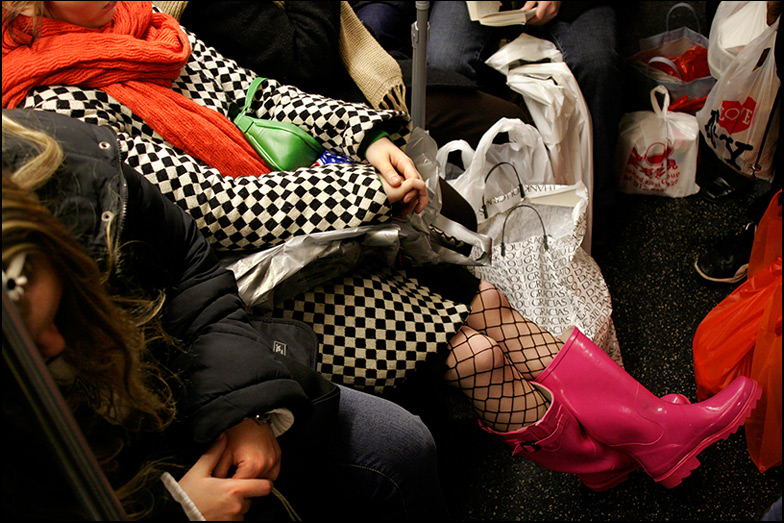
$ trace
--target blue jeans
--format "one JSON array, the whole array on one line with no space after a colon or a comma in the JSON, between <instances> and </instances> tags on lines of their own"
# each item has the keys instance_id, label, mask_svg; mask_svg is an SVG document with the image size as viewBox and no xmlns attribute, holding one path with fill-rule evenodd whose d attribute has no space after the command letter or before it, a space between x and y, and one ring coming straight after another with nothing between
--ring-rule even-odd
<instances>
[{"instance_id":1,"label":"blue jeans","mask_svg":"<svg viewBox=\"0 0 784 523\"><path fill-rule=\"evenodd\" d=\"M612 162L617 136L617 127L621 114L622 82L622 62L617 50L616 33L617 23L614 8L607 6L597 6L586 10L569 23L556 18L543 26L517 26L502 28L483 26L477 22L471 22L464 2L437 1L431 2L430 21L430 39L428 45L428 65L453 70L481 82L481 76L489 73L484 62L497 47L500 36L515 37L510 31L519 31L519 27L533 36L552 41L559 49L581 88L592 118L594 146L594 205L598 211L610 206L615 200L615 185Z\"/></svg>"},{"instance_id":2,"label":"blue jeans","mask_svg":"<svg viewBox=\"0 0 784 523\"><path fill-rule=\"evenodd\" d=\"M348 515L370 520L395 521L416 520L443 521L449 519L439 482L435 443L429 430L420 419L392 402L361 392L341 386L338 428L334 440L334 454L338 464L336 483L341 485L338 495L347 508L352 507Z\"/></svg>"}]
</instances>

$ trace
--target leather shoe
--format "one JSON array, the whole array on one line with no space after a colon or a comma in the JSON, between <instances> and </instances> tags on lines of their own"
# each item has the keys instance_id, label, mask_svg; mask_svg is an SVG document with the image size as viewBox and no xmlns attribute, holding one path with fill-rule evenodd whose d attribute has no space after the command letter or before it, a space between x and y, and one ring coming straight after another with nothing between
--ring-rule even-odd
<instances>
[{"instance_id":1,"label":"leather shoe","mask_svg":"<svg viewBox=\"0 0 784 523\"><path fill-rule=\"evenodd\" d=\"M710 251L699 256L695 263L695 268L698 274L704 279L715 282L734 283L742 280L746 277L748 270L748 264L753 244L756 225L750 221L739 234L721 241Z\"/></svg>"},{"instance_id":2,"label":"leather shoe","mask_svg":"<svg viewBox=\"0 0 784 523\"><path fill-rule=\"evenodd\" d=\"M702 187L701 196L706 200L716 202L724 200L734 195L747 188L749 184L746 180L726 175L716 175L713 179Z\"/></svg>"}]
</instances>

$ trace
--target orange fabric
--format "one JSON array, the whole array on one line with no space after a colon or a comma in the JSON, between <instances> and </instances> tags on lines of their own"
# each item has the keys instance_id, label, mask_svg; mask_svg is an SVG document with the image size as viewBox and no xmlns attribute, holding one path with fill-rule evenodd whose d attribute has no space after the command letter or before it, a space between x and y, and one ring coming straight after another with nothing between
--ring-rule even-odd
<instances>
[{"instance_id":1,"label":"orange fabric","mask_svg":"<svg viewBox=\"0 0 784 523\"><path fill-rule=\"evenodd\" d=\"M7 29L3 35L2 80L2 99L4 108L16 108L30 89L41 86L66 85L101 89L129 108L172 145L214 167L227 176L260 175L270 171L240 131L229 119L216 111L202 106L171 89L173 83L188 60L191 49L187 38L176 20L169 15L153 12L151 2L118 2L113 20L99 29L86 28L51 18L43 18L40 22L39 36L29 45L20 45L12 40ZM20 15L13 23L13 31L23 34L29 32L30 18Z\"/></svg>"},{"instance_id":2,"label":"orange fabric","mask_svg":"<svg viewBox=\"0 0 784 523\"><path fill-rule=\"evenodd\" d=\"M782 282L780 276L776 289L764 312L757 335L757 340L753 355L749 377L755 380L762 386L763 394L745 425L747 445L752 460L761 472L782 464ZM781 257L777 263L781 265Z\"/></svg>"},{"instance_id":3,"label":"orange fabric","mask_svg":"<svg viewBox=\"0 0 784 523\"><path fill-rule=\"evenodd\" d=\"M780 192L773 197L757 229L750 259L748 279L712 310L698 326L693 343L694 365L698 400L702 401L723 389L738 376L747 376L760 384L763 394L745 425L747 446L752 460L761 472L782 464L782 457L782 207L779 202Z\"/></svg>"},{"instance_id":4,"label":"orange fabric","mask_svg":"<svg viewBox=\"0 0 784 523\"><path fill-rule=\"evenodd\" d=\"M748 276L751 277L758 271L766 267L777 258L782 256L782 206L779 202L782 192L778 191L771 201L756 230L753 246L750 257L748 271Z\"/></svg>"}]
</instances>

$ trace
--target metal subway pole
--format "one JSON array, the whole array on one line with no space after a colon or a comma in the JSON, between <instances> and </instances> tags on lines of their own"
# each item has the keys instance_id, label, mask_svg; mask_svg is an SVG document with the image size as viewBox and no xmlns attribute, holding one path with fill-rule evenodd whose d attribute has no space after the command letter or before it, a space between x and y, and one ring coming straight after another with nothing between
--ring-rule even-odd
<instances>
[{"instance_id":1,"label":"metal subway pole","mask_svg":"<svg viewBox=\"0 0 784 523\"><path fill-rule=\"evenodd\" d=\"M53 455L53 461L59 466L82 508L86 519L101 521L112 521L129 520L123 508L59 390L48 370L39 351L30 337L15 305L3 289L2 296L2 323L3 337L2 346L3 360L11 375L16 381L38 427L49 445ZM45 504L46 493L41 491L40 495ZM8 471L12 478L14 472Z\"/></svg>"},{"instance_id":2,"label":"metal subway pole","mask_svg":"<svg viewBox=\"0 0 784 523\"><path fill-rule=\"evenodd\" d=\"M411 36L413 53L412 74L411 111L413 126L425 129L427 70L427 46L429 31L428 13L430 2L426 1L416 1L416 20L412 26Z\"/></svg>"}]
</instances>

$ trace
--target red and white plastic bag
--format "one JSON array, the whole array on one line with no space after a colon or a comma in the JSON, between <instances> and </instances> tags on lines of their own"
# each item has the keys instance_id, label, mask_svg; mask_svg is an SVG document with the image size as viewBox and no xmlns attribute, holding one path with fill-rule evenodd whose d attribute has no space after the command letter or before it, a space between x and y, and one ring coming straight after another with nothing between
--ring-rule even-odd
<instances>
[{"instance_id":1,"label":"red and white plastic bag","mask_svg":"<svg viewBox=\"0 0 784 523\"><path fill-rule=\"evenodd\" d=\"M697 120L694 115L669 111L670 96L666 87L660 85L651 90L652 111L637 111L624 114L619 124L619 133L615 156L615 168L619 181L619 191L627 193L679 197L691 196L700 190L696 182L699 131ZM659 104L657 93L664 95L663 103Z\"/></svg>"},{"instance_id":2,"label":"red and white plastic bag","mask_svg":"<svg viewBox=\"0 0 784 523\"><path fill-rule=\"evenodd\" d=\"M778 139L778 120L780 112L775 102L780 83L776 70L774 51L779 19L743 48L727 67L722 76L711 91L704 106L696 115L703 135L707 144L723 162L741 174L769 180L773 177L773 165Z\"/></svg>"}]
</instances>

